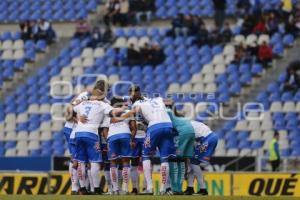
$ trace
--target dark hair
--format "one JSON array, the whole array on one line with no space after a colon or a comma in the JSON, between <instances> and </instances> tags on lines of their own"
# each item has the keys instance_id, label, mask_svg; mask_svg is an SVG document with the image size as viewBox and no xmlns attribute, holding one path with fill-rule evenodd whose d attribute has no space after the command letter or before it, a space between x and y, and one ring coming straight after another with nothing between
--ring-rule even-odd
<instances>
[{"instance_id":1,"label":"dark hair","mask_svg":"<svg viewBox=\"0 0 300 200\"><path fill-rule=\"evenodd\" d=\"M116 107L121 107L125 101L122 97L116 96L115 96L110 100L111 102L111 106Z\"/></svg>"},{"instance_id":2,"label":"dark hair","mask_svg":"<svg viewBox=\"0 0 300 200\"><path fill-rule=\"evenodd\" d=\"M274 132L274 137L278 137L279 136L279 132L277 131Z\"/></svg>"},{"instance_id":3,"label":"dark hair","mask_svg":"<svg viewBox=\"0 0 300 200\"><path fill-rule=\"evenodd\" d=\"M97 89L103 92L106 92L108 88L108 85L105 80L98 80L95 85L94 88L95 89Z\"/></svg>"},{"instance_id":4,"label":"dark hair","mask_svg":"<svg viewBox=\"0 0 300 200\"><path fill-rule=\"evenodd\" d=\"M140 92L140 87L136 85L133 85L133 86L129 88L129 90L130 92L135 91L136 92Z\"/></svg>"}]
</instances>

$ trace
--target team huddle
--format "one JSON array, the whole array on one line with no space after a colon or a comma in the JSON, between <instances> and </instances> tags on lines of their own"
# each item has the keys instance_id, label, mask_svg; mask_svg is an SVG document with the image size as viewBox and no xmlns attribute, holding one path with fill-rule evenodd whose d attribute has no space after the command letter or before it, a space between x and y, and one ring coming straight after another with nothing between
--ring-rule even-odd
<instances>
[{"instance_id":1,"label":"team huddle","mask_svg":"<svg viewBox=\"0 0 300 200\"><path fill-rule=\"evenodd\" d=\"M71 159L69 169L72 185L72 194L103 194L104 192L100 186L100 171L103 169L108 190L106 194L114 195L129 194L129 182L133 183L131 194L153 195L152 170L152 158L159 153L161 166L160 171L160 195L190 195L195 194L208 195L203 177L202 167L208 164L217 145L218 139L208 126L200 122L186 119L183 114L177 111L172 101L164 99L160 97L152 98L143 97L138 86L131 87L129 91L129 97L113 97L110 101L106 99L107 85L105 81L99 80L91 92L83 92L74 98L67 110L66 117L67 121L64 128L64 133L68 142ZM139 176L142 172L144 176L143 190L139 192ZM194 191L194 181L195 177L200 187L200 191ZM188 183L187 189L182 192L182 185L185 178Z\"/></svg>"}]
</instances>

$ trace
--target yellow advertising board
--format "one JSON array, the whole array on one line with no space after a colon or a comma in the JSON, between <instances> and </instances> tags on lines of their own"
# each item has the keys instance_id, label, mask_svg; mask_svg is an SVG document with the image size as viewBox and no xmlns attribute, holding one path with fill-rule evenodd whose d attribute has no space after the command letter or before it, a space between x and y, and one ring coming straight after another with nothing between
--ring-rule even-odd
<instances>
[{"instance_id":1,"label":"yellow advertising board","mask_svg":"<svg viewBox=\"0 0 300 200\"><path fill-rule=\"evenodd\" d=\"M71 183L69 175L67 172L55 172L51 173L0 173L0 195L11 194L62 194L70 194L71 190ZM208 191L210 195L219 196L229 196L231 188L230 178L231 174L219 173L206 173L205 176L205 180L207 185ZM160 183L160 176L157 172L153 174L154 191L155 195L159 193ZM104 176L101 176L101 185L106 188ZM198 190L197 182L194 183L194 188ZM143 183L143 175L140 178L140 183ZM183 187L185 190L186 184L185 182ZM140 184L142 190L142 184ZM131 184L129 187L131 188Z\"/></svg>"},{"instance_id":2,"label":"yellow advertising board","mask_svg":"<svg viewBox=\"0 0 300 200\"><path fill-rule=\"evenodd\" d=\"M242 174L236 173L238 174L233 174L233 196L249 196L253 195L260 196L300 196L300 174L294 174L272 173L268 174L266 173L248 174L240 173Z\"/></svg>"}]
</instances>

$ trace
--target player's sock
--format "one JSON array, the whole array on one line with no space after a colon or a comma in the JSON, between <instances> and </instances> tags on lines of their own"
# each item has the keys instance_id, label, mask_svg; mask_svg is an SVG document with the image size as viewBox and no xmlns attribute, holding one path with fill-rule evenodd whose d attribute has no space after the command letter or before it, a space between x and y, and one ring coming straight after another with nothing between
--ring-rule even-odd
<instances>
[{"instance_id":1,"label":"player's sock","mask_svg":"<svg viewBox=\"0 0 300 200\"><path fill-rule=\"evenodd\" d=\"M170 181L171 187L173 192L177 192L177 188L178 176L178 167L177 162L170 162L169 165L170 171L169 175L170 173Z\"/></svg>"},{"instance_id":2,"label":"player's sock","mask_svg":"<svg viewBox=\"0 0 300 200\"><path fill-rule=\"evenodd\" d=\"M118 185L118 176L117 167L115 165L111 165L110 170L110 175L112 184L112 188L114 192L118 191L119 190Z\"/></svg>"},{"instance_id":3,"label":"player's sock","mask_svg":"<svg viewBox=\"0 0 300 200\"><path fill-rule=\"evenodd\" d=\"M77 169L74 167L73 166L72 162L71 164L72 165L71 172L71 189L73 192L77 192L79 188L78 181Z\"/></svg>"},{"instance_id":4,"label":"player's sock","mask_svg":"<svg viewBox=\"0 0 300 200\"><path fill-rule=\"evenodd\" d=\"M188 183L188 187L193 187L194 183L194 175L193 170L190 170L188 173L188 181L187 179Z\"/></svg>"},{"instance_id":5,"label":"player's sock","mask_svg":"<svg viewBox=\"0 0 300 200\"><path fill-rule=\"evenodd\" d=\"M167 162L162 162L161 165L160 173L161 175L161 186L160 190L161 192L165 192L166 190L166 186L168 181L169 173L169 163Z\"/></svg>"},{"instance_id":6,"label":"player's sock","mask_svg":"<svg viewBox=\"0 0 300 200\"><path fill-rule=\"evenodd\" d=\"M178 175L177 190L178 192L182 192L182 185L184 180L185 170L185 164L183 160L182 162L178 162Z\"/></svg>"},{"instance_id":7,"label":"player's sock","mask_svg":"<svg viewBox=\"0 0 300 200\"><path fill-rule=\"evenodd\" d=\"M78 175L79 180L80 188L86 188L86 164L84 163L79 162L78 165L77 173Z\"/></svg>"},{"instance_id":8,"label":"player's sock","mask_svg":"<svg viewBox=\"0 0 300 200\"><path fill-rule=\"evenodd\" d=\"M123 180L122 173L122 167L119 167L118 172L118 187L121 192L122 189Z\"/></svg>"},{"instance_id":9,"label":"player's sock","mask_svg":"<svg viewBox=\"0 0 300 200\"><path fill-rule=\"evenodd\" d=\"M206 187L203 177L202 171L199 165L194 165L192 164L191 166L193 170L194 174L196 177L198 183L200 187L200 189L205 189Z\"/></svg>"},{"instance_id":10,"label":"player's sock","mask_svg":"<svg viewBox=\"0 0 300 200\"><path fill-rule=\"evenodd\" d=\"M112 187L111 183L112 185L111 181L110 172L109 170L105 170L104 172L105 178L107 184L108 190L108 192L111 192L112 191Z\"/></svg>"},{"instance_id":11,"label":"player's sock","mask_svg":"<svg viewBox=\"0 0 300 200\"><path fill-rule=\"evenodd\" d=\"M91 169L88 169L87 172L89 183L91 193L92 192L96 191L95 190L94 184L93 183L93 179L94 179L92 175Z\"/></svg>"},{"instance_id":12,"label":"player's sock","mask_svg":"<svg viewBox=\"0 0 300 200\"><path fill-rule=\"evenodd\" d=\"M129 179L130 175L130 167L129 165L125 165L123 166L122 175L124 186L124 191L127 192L128 192Z\"/></svg>"},{"instance_id":13,"label":"player's sock","mask_svg":"<svg viewBox=\"0 0 300 200\"><path fill-rule=\"evenodd\" d=\"M138 175L138 171L136 166L131 166L131 175L132 187L138 189L138 180L139 176Z\"/></svg>"},{"instance_id":14,"label":"player's sock","mask_svg":"<svg viewBox=\"0 0 300 200\"><path fill-rule=\"evenodd\" d=\"M151 162L148 158L147 160L144 160L143 163L143 168L144 174L146 181L147 185L147 189L150 193L151 192L153 191L152 176L151 171L152 173L151 166Z\"/></svg>"},{"instance_id":15,"label":"player's sock","mask_svg":"<svg viewBox=\"0 0 300 200\"><path fill-rule=\"evenodd\" d=\"M91 186L92 184L95 188L99 188L100 186L100 167L99 163L91 163L91 171L92 181Z\"/></svg>"}]
</instances>

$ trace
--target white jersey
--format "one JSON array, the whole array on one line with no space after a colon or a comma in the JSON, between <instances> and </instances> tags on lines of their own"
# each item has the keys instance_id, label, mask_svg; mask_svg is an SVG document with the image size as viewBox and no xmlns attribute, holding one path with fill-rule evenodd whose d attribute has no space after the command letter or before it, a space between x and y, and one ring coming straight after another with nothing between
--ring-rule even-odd
<instances>
[{"instance_id":1,"label":"white jersey","mask_svg":"<svg viewBox=\"0 0 300 200\"><path fill-rule=\"evenodd\" d=\"M212 133L211 129L208 126L201 122L195 121L191 121L191 123L194 129L195 133L195 138L207 137L210 133Z\"/></svg>"},{"instance_id":2,"label":"white jersey","mask_svg":"<svg viewBox=\"0 0 300 200\"><path fill-rule=\"evenodd\" d=\"M128 119L123 121L115 123L110 123L108 134L108 140L112 137L117 137L124 134L131 134L130 127L129 128L129 123L130 119L129 121Z\"/></svg>"},{"instance_id":3,"label":"white jersey","mask_svg":"<svg viewBox=\"0 0 300 200\"><path fill-rule=\"evenodd\" d=\"M84 132L96 134L98 137L98 132L99 124L101 128L102 127L104 122L105 122L105 118L109 113L112 109L112 107L108 104L101 101L89 100L88 101L84 101L82 102L78 105L73 108L73 109L77 114L77 116L81 116L83 115L87 116L87 123L82 124L79 120L77 127L76 128L76 134L79 132Z\"/></svg>"},{"instance_id":4,"label":"white jersey","mask_svg":"<svg viewBox=\"0 0 300 200\"><path fill-rule=\"evenodd\" d=\"M137 121L137 130L135 138L140 139L144 138L146 137L146 133L145 128L146 130L145 126L147 126L141 121Z\"/></svg>"},{"instance_id":5,"label":"white jersey","mask_svg":"<svg viewBox=\"0 0 300 200\"><path fill-rule=\"evenodd\" d=\"M139 113L140 114L141 114L148 124L148 127L150 127L156 124L165 123L172 123L168 114L164 103L162 98L161 97L157 97L157 98L141 100L138 101L133 104L133 109L138 109Z\"/></svg>"},{"instance_id":6,"label":"white jersey","mask_svg":"<svg viewBox=\"0 0 300 200\"><path fill-rule=\"evenodd\" d=\"M71 134L70 135L70 139L75 139L75 135L77 124L78 123L74 123Z\"/></svg>"},{"instance_id":7,"label":"white jersey","mask_svg":"<svg viewBox=\"0 0 300 200\"><path fill-rule=\"evenodd\" d=\"M84 101L88 100L89 96L89 93L86 91L81 93L71 102L72 105L76 105L81 102ZM64 127L72 129L74 129L74 127L76 123L75 123L71 121L66 121L66 122L64 126Z\"/></svg>"}]
</instances>

